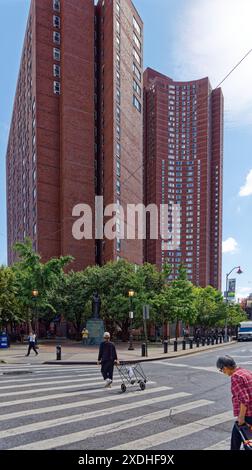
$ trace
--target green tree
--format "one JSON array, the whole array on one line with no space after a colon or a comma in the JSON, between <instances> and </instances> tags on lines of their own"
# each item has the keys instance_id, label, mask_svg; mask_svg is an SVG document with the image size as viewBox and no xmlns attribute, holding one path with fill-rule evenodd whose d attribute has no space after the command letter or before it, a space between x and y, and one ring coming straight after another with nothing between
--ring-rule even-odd
<instances>
[{"instance_id":1,"label":"green tree","mask_svg":"<svg viewBox=\"0 0 252 470\"><path fill-rule=\"evenodd\" d=\"M24 243L17 243L14 247L19 256L19 260L13 267L15 274L17 293L18 298L22 306L22 310L27 322L30 323L32 319L35 320L34 315L35 315L34 300L32 293L35 289L38 291L38 296L36 299L37 310L41 319L48 314L48 312L54 313L55 311L54 306L48 302L48 293L53 287L57 285L58 281L64 274L64 269L73 259L72 257L68 256L57 258L53 258L42 264L40 255L33 250L31 239L26 239Z\"/></svg>"},{"instance_id":2,"label":"green tree","mask_svg":"<svg viewBox=\"0 0 252 470\"><path fill-rule=\"evenodd\" d=\"M0 268L0 324L1 328L5 326L9 323L19 323L23 321L22 310L17 294L17 289L15 275L14 271L10 268L2 266Z\"/></svg>"},{"instance_id":3,"label":"green tree","mask_svg":"<svg viewBox=\"0 0 252 470\"><path fill-rule=\"evenodd\" d=\"M195 320L196 312L194 304L193 285L190 281L187 280L187 275L185 267L181 264L178 270L178 277L171 282L170 309L171 314L172 318L176 319L176 338L178 335L178 324L180 320L188 324L192 324Z\"/></svg>"}]
</instances>

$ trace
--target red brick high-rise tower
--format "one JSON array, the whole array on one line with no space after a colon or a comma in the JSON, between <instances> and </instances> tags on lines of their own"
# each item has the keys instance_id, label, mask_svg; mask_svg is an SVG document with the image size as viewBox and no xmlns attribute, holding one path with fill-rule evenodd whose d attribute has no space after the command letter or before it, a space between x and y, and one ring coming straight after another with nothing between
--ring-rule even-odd
<instances>
[{"instance_id":1,"label":"red brick high-rise tower","mask_svg":"<svg viewBox=\"0 0 252 470\"><path fill-rule=\"evenodd\" d=\"M7 153L8 260L10 264L16 259L12 249L13 244L29 236L33 241L34 248L41 254L44 261L54 256L70 254L75 257L74 269L78 270L95 263L123 257L137 263L142 263L142 241L122 240L106 241L95 246L94 229L92 240L76 240L72 235L72 227L75 220L72 216L73 207L80 203L88 204L94 216L95 208L95 194L104 195L104 205L120 202L124 206L129 202L143 202L142 171L143 155L142 148L143 120L142 97L142 75L143 24L130 0L103 0L96 7L93 0L32 0L25 38L15 99ZM127 180L133 172L134 176Z\"/></svg>"},{"instance_id":2,"label":"red brick high-rise tower","mask_svg":"<svg viewBox=\"0 0 252 470\"><path fill-rule=\"evenodd\" d=\"M116 231L118 235L115 240L104 240L100 252L100 259L102 263L113 259L124 258L136 264L141 264L143 260L143 241L136 239L127 239L127 228L133 221L126 218L126 205L143 203L143 60L143 23L131 0L99 0L96 10L98 87L97 92L98 101L97 112L97 133L98 137L97 160L99 194L104 196L104 206L114 203L121 204L125 214L125 221L120 221L120 215L116 216ZM124 239L120 239L119 234L124 227L125 233Z\"/></svg>"},{"instance_id":3,"label":"red brick high-rise tower","mask_svg":"<svg viewBox=\"0 0 252 470\"><path fill-rule=\"evenodd\" d=\"M208 78L187 82L177 82L151 69L146 69L144 76L145 100L144 130L145 174L145 204L169 204L169 225L171 221L171 203L179 204L181 208L180 245L176 249L168 251L166 246L162 246L162 240L148 240L145 244L145 260L161 267L167 260L172 267L172 278L176 277L179 265L183 262L187 268L188 278L196 285L205 286L209 284L219 289L221 288L221 273L222 215L223 134L223 96L220 88L212 91Z\"/></svg>"}]
</instances>

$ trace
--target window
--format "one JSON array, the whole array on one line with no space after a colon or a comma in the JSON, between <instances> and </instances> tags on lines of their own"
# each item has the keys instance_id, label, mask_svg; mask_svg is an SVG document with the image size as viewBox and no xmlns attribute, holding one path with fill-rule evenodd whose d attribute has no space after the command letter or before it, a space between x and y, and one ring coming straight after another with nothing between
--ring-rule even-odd
<instances>
[{"instance_id":1,"label":"window","mask_svg":"<svg viewBox=\"0 0 252 470\"><path fill-rule=\"evenodd\" d=\"M136 93L141 97L141 89L139 85L138 84L134 78L133 83L133 88Z\"/></svg>"},{"instance_id":2,"label":"window","mask_svg":"<svg viewBox=\"0 0 252 470\"><path fill-rule=\"evenodd\" d=\"M116 108L116 118L120 123L120 108L118 105Z\"/></svg>"},{"instance_id":3,"label":"window","mask_svg":"<svg viewBox=\"0 0 252 470\"><path fill-rule=\"evenodd\" d=\"M116 64L119 69L120 67L120 56L117 52L116 57Z\"/></svg>"},{"instance_id":4,"label":"window","mask_svg":"<svg viewBox=\"0 0 252 470\"><path fill-rule=\"evenodd\" d=\"M54 30L53 35L53 42L57 44L60 44L60 34L59 32L55 32Z\"/></svg>"},{"instance_id":5,"label":"window","mask_svg":"<svg viewBox=\"0 0 252 470\"><path fill-rule=\"evenodd\" d=\"M117 103L120 104L121 94L119 89L116 90L116 95Z\"/></svg>"},{"instance_id":6,"label":"window","mask_svg":"<svg viewBox=\"0 0 252 470\"><path fill-rule=\"evenodd\" d=\"M59 12L60 10L60 0L53 0L53 8L54 10Z\"/></svg>"},{"instance_id":7,"label":"window","mask_svg":"<svg viewBox=\"0 0 252 470\"><path fill-rule=\"evenodd\" d=\"M140 113L141 111L141 104L137 98L133 95L133 104Z\"/></svg>"},{"instance_id":8,"label":"window","mask_svg":"<svg viewBox=\"0 0 252 470\"><path fill-rule=\"evenodd\" d=\"M141 38L141 28L138 22L135 18L134 16L133 18L133 27L134 27L136 31L139 35Z\"/></svg>"},{"instance_id":9,"label":"window","mask_svg":"<svg viewBox=\"0 0 252 470\"><path fill-rule=\"evenodd\" d=\"M35 236L37 232L37 227L36 222L33 227L33 235Z\"/></svg>"},{"instance_id":10,"label":"window","mask_svg":"<svg viewBox=\"0 0 252 470\"><path fill-rule=\"evenodd\" d=\"M117 180L116 185L116 191L119 196L120 194L120 182L121 181Z\"/></svg>"},{"instance_id":11,"label":"window","mask_svg":"<svg viewBox=\"0 0 252 470\"><path fill-rule=\"evenodd\" d=\"M116 81L118 86L120 86L120 72L118 71L116 71Z\"/></svg>"},{"instance_id":12,"label":"window","mask_svg":"<svg viewBox=\"0 0 252 470\"><path fill-rule=\"evenodd\" d=\"M133 63L133 71L136 76L137 77L140 82L141 80L141 73L137 66Z\"/></svg>"},{"instance_id":13,"label":"window","mask_svg":"<svg viewBox=\"0 0 252 470\"><path fill-rule=\"evenodd\" d=\"M60 17L58 16L53 15L53 26L57 28L60 28Z\"/></svg>"},{"instance_id":14,"label":"window","mask_svg":"<svg viewBox=\"0 0 252 470\"><path fill-rule=\"evenodd\" d=\"M138 48L141 52L141 43L140 41L134 32L133 33L133 40L135 44Z\"/></svg>"},{"instance_id":15,"label":"window","mask_svg":"<svg viewBox=\"0 0 252 470\"><path fill-rule=\"evenodd\" d=\"M116 22L116 31L120 36L120 23L117 19Z\"/></svg>"},{"instance_id":16,"label":"window","mask_svg":"<svg viewBox=\"0 0 252 470\"><path fill-rule=\"evenodd\" d=\"M53 51L53 56L54 60L60 61L60 50L56 48L54 48Z\"/></svg>"},{"instance_id":17,"label":"window","mask_svg":"<svg viewBox=\"0 0 252 470\"><path fill-rule=\"evenodd\" d=\"M120 138L120 127L117 123L116 128L116 135L119 140Z\"/></svg>"},{"instance_id":18,"label":"window","mask_svg":"<svg viewBox=\"0 0 252 470\"><path fill-rule=\"evenodd\" d=\"M116 241L117 251L120 252L121 248L121 240L117 238Z\"/></svg>"},{"instance_id":19,"label":"window","mask_svg":"<svg viewBox=\"0 0 252 470\"><path fill-rule=\"evenodd\" d=\"M54 93L58 95L60 95L60 82L54 81Z\"/></svg>"},{"instance_id":20,"label":"window","mask_svg":"<svg viewBox=\"0 0 252 470\"><path fill-rule=\"evenodd\" d=\"M116 153L117 157L119 157L120 159L121 153L121 146L117 141L116 146Z\"/></svg>"},{"instance_id":21,"label":"window","mask_svg":"<svg viewBox=\"0 0 252 470\"><path fill-rule=\"evenodd\" d=\"M121 175L121 170L120 163L117 159L116 164L116 173L119 178Z\"/></svg>"},{"instance_id":22,"label":"window","mask_svg":"<svg viewBox=\"0 0 252 470\"><path fill-rule=\"evenodd\" d=\"M137 61L140 66L141 64L141 58L139 54L138 53L134 47L133 49L133 55L136 60Z\"/></svg>"},{"instance_id":23,"label":"window","mask_svg":"<svg viewBox=\"0 0 252 470\"><path fill-rule=\"evenodd\" d=\"M54 77L60 77L60 67L59 65L55 65L54 63L53 67L53 71Z\"/></svg>"},{"instance_id":24,"label":"window","mask_svg":"<svg viewBox=\"0 0 252 470\"><path fill-rule=\"evenodd\" d=\"M120 5L117 1L116 6L116 12L119 17L120 15Z\"/></svg>"}]
</instances>

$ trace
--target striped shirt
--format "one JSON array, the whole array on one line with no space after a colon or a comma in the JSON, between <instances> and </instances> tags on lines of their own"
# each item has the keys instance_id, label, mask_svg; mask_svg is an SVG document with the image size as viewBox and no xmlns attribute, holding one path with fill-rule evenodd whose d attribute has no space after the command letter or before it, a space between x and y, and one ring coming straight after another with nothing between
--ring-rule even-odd
<instances>
[{"instance_id":1,"label":"striped shirt","mask_svg":"<svg viewBox=\"0 0 252 470\"><path fill-rule=\"evenodd\" d=\"M252 372L243 368L238 367L232 375L231 378L231 388L233 408L234 416L238 416L240 411L240 405L243 404L247 407L246 416L252 417Z\"/></svg>"}]
</instances>

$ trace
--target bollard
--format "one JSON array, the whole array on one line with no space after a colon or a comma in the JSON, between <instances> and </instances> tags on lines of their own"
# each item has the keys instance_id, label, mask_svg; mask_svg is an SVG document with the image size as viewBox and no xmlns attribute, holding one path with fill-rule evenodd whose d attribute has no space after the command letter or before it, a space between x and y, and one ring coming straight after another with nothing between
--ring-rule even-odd
<instances>
[{"instance_id":1,"label":"bollard","mask_svg":"<svg viewBox=\"0 0 252 470\"><path fill-rule=\"evenodd\" d=\"M177 347L178 343L176 339L174 342L174 352L177 352Z\"/></svg>"},{"instance_id":2,"label":"bollard","mask_svg":"<svg viewBox=\"0 0 252 470\"><path fill-rule=\"evenodd\" d=\"M220 336L219 341L220 339L220 344L222 344L222 336Z\"/></svg>"},{"instance_id":3,"label":"bollard","mask_svg":"<svg viewBox=\"0 0 252 470\"><path fill-rule=\"evenodd\" d=\"M227 338L227 342L231 341L230 340L230 336L228 334Z\"/></svg>"},{"instance_id":4,"label":"bollard","mask_svg":"<svg viewBox=\"0 0 252 470\"><path fill-rule=\"evenodd\" d=\"M182 350L186 350L186 342L184 339L182 342Z\"/></svg>"},{"instance_id":5,"label":"bollard","mask_svg":"<svg viewBox=\"0 0 252 470\"><path fill-rule=\"evenodd\" d=\"M142 350L142 357L146 357L148 356L147 349L147 343L142 343L142 348L141 346Z\"/></svg>"},{"instance_id":6,"label":"bollard","mask_svg":"<svg viewBox=\"0 0 252 470\"><path fill-rule=\"evenodd\" d=\"M202 338L202 346L205 346L205 338Z\"/></svg>"},{"instance_id":7,"label":"bollard","mask_svg":"<svg viewBox=\"0 0 252 470\"><path fill-rule=\"evenodd\" d=\"M216 344L218 344L218 337L216 337Z\"/></svg>"},{"instance_id":8,"label":"bollard","mask_svg":"<svg viewBox=\"0 0 252 470\"><path fill-rule=\"evenodd\" d=\"M214 345L214 337L212 337L211 340L211 344Z\"/></svg>"},{"instance_id":9,"label":"bollard","mask_svg":"<svg viewBox=\"0 0 252 470\"><path fill-rule=\"evenodd\" d=\"M166 340L165 339L163 343L164 349L164 353L168 353L168 341Z\"/></svg>"},{"instance_id":10,"label":"bollard","mask_svg":"<svg viewBox=\"0 0 252 470\"><path fill-rule=\"evenodd\" d=\"M196 347L199 347L200 343L199 337L198 339L197 337L196 343Z\"/></svg>"},{"instance_id":11,"label":"bollard","mask_svg":"<svg viewBox=\"0 0 252 470\"><path fill-rule=\"evenodd\" d=\"M56 348L56 360L61 360L61 345L57 345Z\"/></svg>"},{"instance_id":12,"label":"bollard","mask_svg":"<svg viewBox=\"0 0 252 470\"><path fill-rule=\"evenodd\" d=\"M208 336L207 340L207 344L209 347L210 343L210 338Z\"/></svg>"},{"instance_id":13,"label":"bollard","mask_svg":"<svg viewBox=\"0 0 252 470\"><path fill-rule=\"evenodd\" d=\"M190 341L189 339L190 349L193 349L193 341L191 338Z\"/></svg>"}]
</instances>

